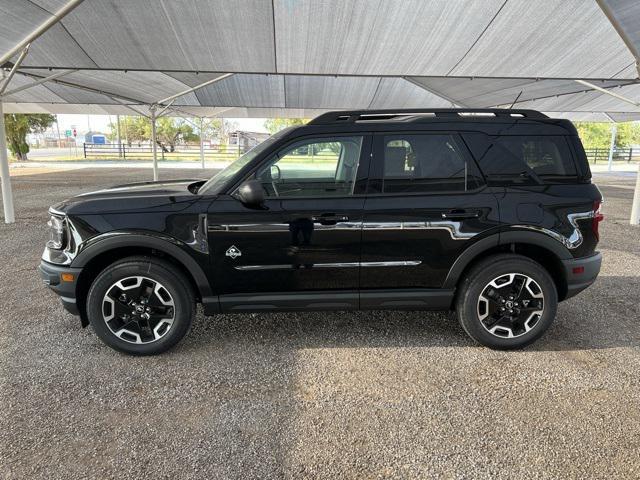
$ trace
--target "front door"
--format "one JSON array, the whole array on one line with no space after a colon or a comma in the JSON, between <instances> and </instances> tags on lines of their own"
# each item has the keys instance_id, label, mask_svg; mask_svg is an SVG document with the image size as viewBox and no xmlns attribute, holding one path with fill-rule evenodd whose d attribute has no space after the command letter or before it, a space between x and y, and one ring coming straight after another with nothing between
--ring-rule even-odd
<instances>
[{"instance_id":1,"label":"front door","mask_svg":"<svg viewBox=\"0 0 640 480\"><path fill-rule=\"evenodd\" d=\"M290 143L268 159L252 176L261 181L267 197L263 209L253 209L245 206L231 194L212 202L208 217L209 242L216 282L215 288L220 295L221 307L225 311L272 309L357 308L358 300L360 247L366 167L362 161L369 146L363 136L310 137Z\"/></svg>"},{"instance_id":2,"label":"front door","mask_svg":"<svg viewBox=\"0 0 640 480\"><path fill-rule=\"evenodd\" d=\"M468 245L490 231L499 227L499 212L496 198L484 185L481 175L458 135L445 133L412 133L376 135L374 141L374 158L371 170L371 193L366 201L363 228L361 284L362 292L373 289L440 289L454 261ZM366 301L376 301L376 294L361 296L363 308L371 307Z\"/></svg>"}]
</instances>

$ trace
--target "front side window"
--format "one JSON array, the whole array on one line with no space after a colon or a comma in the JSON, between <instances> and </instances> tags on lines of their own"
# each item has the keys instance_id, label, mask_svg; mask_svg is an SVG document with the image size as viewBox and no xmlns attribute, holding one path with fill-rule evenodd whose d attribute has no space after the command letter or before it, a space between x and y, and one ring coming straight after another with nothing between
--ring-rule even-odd
<instances>
[{"instance_id":1,"label":"front side window","mask_svg":"<svg viewBox=\"0 0 640 480\"><path fill-rule=\"evenodd\" d=\"M384 137L384 160L383 193L432 193L446 191L465 191L478 187L478 181L473 166L469 165L452 135L444 134L405 134Z\"/></svg>"},{"instance_id":2,"label":"front side window","mask_svg":"<svg viewBox=\"0 0 640 480\"><path fill-rule=\"evenodd\" d=\"M256 177L262 184L268 197L331 197L352 195L359 163L362 140L362 136L350 136L348 137L325 137L301 141L289 146L278 152L272 160L257 173Z\"/></svg>"},{"instance_id":3,"label":"front side window","mask_svg":"<svg viewBox=\"0 0 640 480\"><path fill-rule=\"evenodd\" d=\"M280 139L290 132L295 127L289 127L273 135L241 156L223 169L203 184L197 193L204 194L218 194L222 192L224 188L236 175L239 172L255 159L259 155L264 152Z\"/></svg>"}]
</instances>

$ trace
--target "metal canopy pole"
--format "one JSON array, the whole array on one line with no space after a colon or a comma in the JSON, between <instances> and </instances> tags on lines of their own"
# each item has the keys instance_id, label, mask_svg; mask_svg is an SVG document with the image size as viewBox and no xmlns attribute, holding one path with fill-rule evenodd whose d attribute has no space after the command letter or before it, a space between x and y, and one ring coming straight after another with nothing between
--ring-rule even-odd
<instances>
[{"instance_id":1,"label":"metal canopy pole","mask_svg":"<svg viewBox=\"0 0 640 480\"><path fill-rule=\"evenodd\" d=\"M638 165L638 170L636 179L636 183L631 212L630 223L632 225L640 225L640 161Z\"/></svg>"},{"instance_id":2,"label":"metal canopy pole","mask_svg":"<svg viewBox=\"0 0 640 480\"><path fill-rule=\"evenodd\" d=\"M200 133L200 156L202 169L205 169L204 145L204 140L203 123L203 117L200 117L200 125L199 129Z\"/></svg>"},{"instance_id":3,"label":"metal canopy pole","mask_svg":"<svg viewBox=\"0 0 640 480\"><path fill-rule=\"evenodd\" d=\"M636 60L636 69L640 76L640 50L636 45L633 38L630 37L618 20L618 19L609 5L606 0L595 0L607 18L619 35Z\"/></svg>"},{"instance_id":4,"label":"metal canopy pole","mask_svg":"<svg viewBox=\"0 0 640 480\"><path fill-rule=\"evenodd\" d=\"M468 105L460 103L460 102L429 87L427 87L407 76L400 77L410 83L430 93L448 101L455 107L459 107L468 108Z\"/></svg>"},{"instance_id":5,"label":"metal canopy pole","mask_svg":"<svg viewBox=\"0 0 640 480\"><path fill-rule=\"evenodd\" d=\"M79 5L84 0L70 0L51 17L42 24L16 45L0 57L0 68L18 52L23 51L14 65L8 78L4 80L4 70L2 75L4 81L2 87L0 94L4 92L7 88L11 79L24 59L29 49L30 44L56 24L66 15ZM9 169L2 97L0 95L0 169L2 189L5 223L15 223L15 216Z\"/></svg>"},{"instance_id":6,"label":"metal canopy pole","mask_svg":"<svg viewBox=\"0 0 640 480\"><path fill-rule=\"evenodd\" d=\"M153 177L154 181L158 181L158 175L157 152L157 146L156 117L156 106L150 106L151 135L153 159Z\"/></svg>"},{"instance_id":7,"label":"metal canopy pole","mask_svg":"<svg viewBox=\"0 0 640 480\"><path fill-rule=\"evenodd\" d=\"M0 96L4 93L11 80L15 74L22 63L28 52L31 44L27 44L22 51L20 55L10 71L9 74L0 88Z\"/></svg>"},{"instance_id":8,"label":"metal canopy pole","mask_svg":"<svg viewBox=\"0 0 640 480\"><path fill-rule=\"evenodd\" d=\"M598 86L592 83L582 80L576 80L574 81L580 84L589 87L600 92L611 96L618 99L636 106L640 106L640 102L638 102L626 97L615 93L604 88Z\"/></svg>"},{"instance_id":9,"label":"metal canopy pole","mask_svg":"<svg viewBox=\"0 0 640 480\"><path fill-rule=\"evenodd\" d=\"M83 2L83 0L71 0L62 7L56 13L37 28L26 37L7 52L0 58L0 65L2 65L28 44L32 42L43 34L56 24L65 16Z\"/></svg>"},{"instance_id":10,"label":"metal canopy pole","mask_svg":"<svg viewBox=\"0 0 640 480\"><path fill-rule=\"evenodd\" d=\"M608 172L612 172L612 166L613 156L615 148L615 143L617 132L617 123L612 123L611 132L611 136L609 152L608 157Z\"/></svg>"},{"instance_id":11,"label":"metal canopy pole","mask_svg":"<svg viewBox=\"0 0 640 480\"><path fill-rule=\"evenodd\" d=\"M6 136L2 98L0 96L0 172L2 179L2 194L4 211L5 223L15 223L15 217L12 192L9 169Z\"/></svg>"},{"instance_id":12,"label":"metal canopy pole","mask_svg":"<svg viewBox=\"0 0 640 480\"><path fill-rule=\"evenodd\" d=\"M76 72L78 70L64 70L46 77L38 79L38 80L28 84L18 87L7 92L3 95L8 96L50 81L54 80L70 73ZM26 74L21 70L19 73L26 76L31 76Z\"/></svg>"},{"instance_id":13,"label":"metal canopy pole","mask_svg":"<svg viewBox=\"0 0 640 480\"><path fill-rule=\"evenodd\" d=\"M168 102L171 102L179 97L193 92L199 89L209 85L223 80L235 74L233 73L227 73L215 78L202 83L196 86L175 94L163 99L156 102L157 106Z\"/></svg>"}]
</instances>

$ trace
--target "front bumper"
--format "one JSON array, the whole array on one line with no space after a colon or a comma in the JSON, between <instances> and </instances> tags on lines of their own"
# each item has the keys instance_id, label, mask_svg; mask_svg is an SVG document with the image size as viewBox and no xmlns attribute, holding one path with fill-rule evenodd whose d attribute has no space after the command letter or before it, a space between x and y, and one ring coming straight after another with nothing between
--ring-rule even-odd
<instances>
[{"instance_id":1,"label":"front bumper","mask_svg":"<svg viewBox=\"0 0 640 480\"><path fill-rule=\"evenodd\" d=\"M573 297L592 284L596 279L600 271L602 260L602 254L599 252L591 256L567 260L562 261L564 269L565 277L567 281L567 294L564 299Z\"/></svg>"},{"instance_id":2,"label":"front bumper","mask_svg":"<svg viewBox=\"0 0 640 480\"><path fill-rule=\"evenodd\" d=\"M44 284L60 296L64 308L73 315L79 315L80 313L76 301L76 284L82 268L73 268L66 266L53 264L42 260L38 267L38 271ZM62 274L68 274L66 279L63 279ZM73 275L72 280L69 280L68 275Z\"/></svg>"}]
</instances>

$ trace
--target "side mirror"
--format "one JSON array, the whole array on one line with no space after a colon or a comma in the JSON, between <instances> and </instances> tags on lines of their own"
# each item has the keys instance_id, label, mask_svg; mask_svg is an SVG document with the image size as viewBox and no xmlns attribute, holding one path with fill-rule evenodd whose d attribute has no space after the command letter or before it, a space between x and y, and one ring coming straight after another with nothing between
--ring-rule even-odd
<instances>
[{"instance_id":1,"label":"side mirror","mask_svg":"<svg viewBox=\"0 0 640 480\"><path fill-rule=\"evenodd\" d=\"M281 178L281 172L280 168L276 165L271 165L270 170L271 179L274 181L276 180L280 180Z\"/></svg>"},{"instance_id":2,"label":"side mirror","mask_svg":"<svg viewBox=\"0 0 640 480\"><path fill-rule=\"evenodd\" d=\"M257 180L253 179L245 182L238 188L237 197L245 206L252 208L262 208L264 203L264 190L261 183Z\"/></svg>"}]
</instances>

